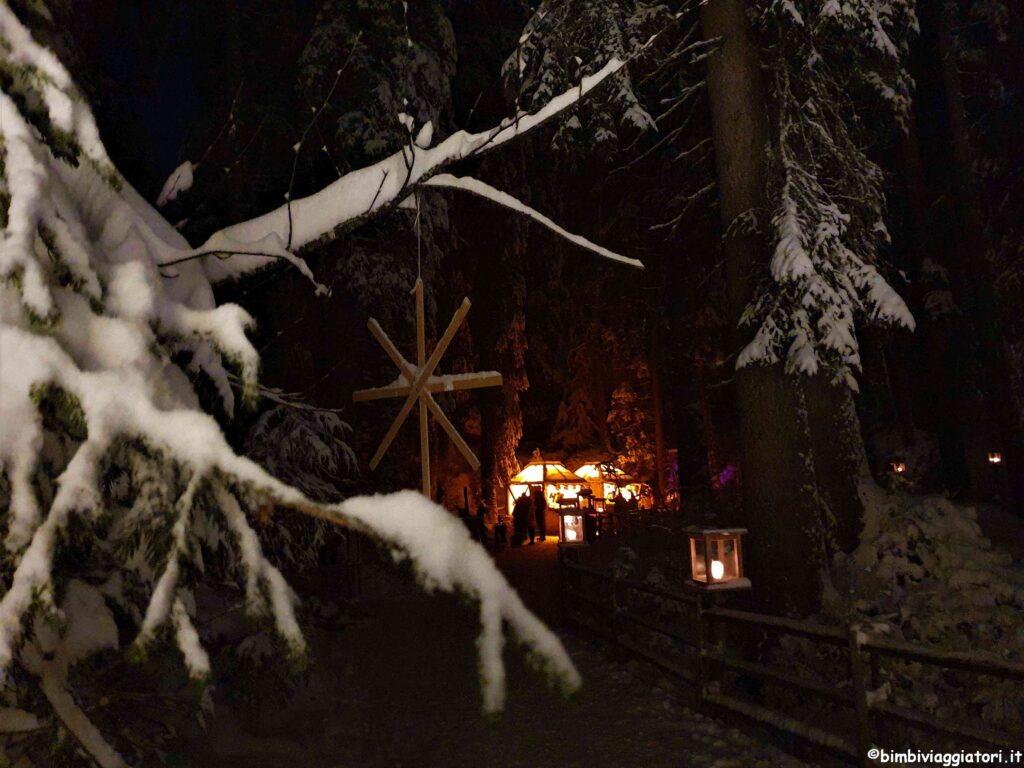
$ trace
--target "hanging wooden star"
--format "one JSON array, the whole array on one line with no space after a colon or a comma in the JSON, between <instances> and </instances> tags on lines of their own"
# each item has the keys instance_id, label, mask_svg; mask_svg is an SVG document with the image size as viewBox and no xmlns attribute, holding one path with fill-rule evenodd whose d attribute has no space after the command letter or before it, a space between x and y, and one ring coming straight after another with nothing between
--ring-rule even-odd
<instances>
[{"instance_id":1,"label":"hanging wooden star","mask_svg":"<svg viewBox=\"0 0 1024 768\"><path fill-rule=\"evenodd\" d=\"M426 335L423 282L418 277L414 289L416 308L417 338L417 362L415 366L404 358L375 319L369 319L368 326L371 333L399 369L399 377L396 382L385 386L353 392L353 400L357 402L389 398L405 398L403 405L370 462L371 471L376 469L414 405L418 400L423 494L429 497L431 488L429 450L428 412L432 414L474 470L479 469L479 460L433 398L433 392L465 390L499 386L503 383L501 374L493 371L440 376L434 375L434 371L471 307L471 302L466 297L453 316L445 332L430 355L426 360Z\"/></svg>"}]
</instances>

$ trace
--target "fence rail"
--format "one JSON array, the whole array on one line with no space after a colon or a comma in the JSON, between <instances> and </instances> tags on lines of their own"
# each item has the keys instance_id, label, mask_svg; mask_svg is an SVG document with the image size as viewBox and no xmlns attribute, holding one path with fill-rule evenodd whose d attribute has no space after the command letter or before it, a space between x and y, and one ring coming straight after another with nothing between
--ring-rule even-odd
<instances>
[{"instance_id":1,"label":"fence rail","mask_svg":"<svg viewBox=\"0 0 1024 768\"><path fill-rule=\"evenodd\" d=\"M879 661L881 657L1015 680L1024 680L1024 664L980 654L947 651L890 639L859 626L839 627L709 605L708 593L698 594L664 589L579 563L579 549L560 549L562 602L566 619L615 643L695 687L701 702L762 723L829 753L863 766L871 765L867 755L881 729L881 721L897 722L905 727L988 748L1006 749L1020 747L1020 737L997 731L944 721L925 713L898 707L886 701L890 684ZM801 637L816 645L826 646L846 655L846 676L836 684L823 682L732 653L724 636L727 625L752 628L780 635ZM723 692L723 670L782 686L846 712L847 732L837 733L796 719L769 706ZM670 621L631 611L631 593L654 596L682 610ZM688 662L672 659L664 650L630 637L629 628L639 627L662 637L693 658Z\"/></svg>"}]
</instances>

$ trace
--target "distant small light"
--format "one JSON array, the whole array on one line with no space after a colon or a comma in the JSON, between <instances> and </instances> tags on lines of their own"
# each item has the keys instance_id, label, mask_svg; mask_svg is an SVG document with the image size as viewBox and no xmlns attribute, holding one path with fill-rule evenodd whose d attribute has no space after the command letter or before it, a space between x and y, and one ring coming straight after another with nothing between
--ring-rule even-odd
<instances>
[{"instance_id":1,"label":"distant small light","mask_svg":"<svg viewBox=\"0 0 1024 768\"><path fill-rule=\"evenodd\" d=\"M1001 464L1003 460L1002 454L999 452L988 452L988 462L991 464Z\"/></svg>"},{"instance_id":2,"label":"distant small light","mask_svg":"<svg viewBox=\"0 0 1024 768\"><path fill-rule=\"evenodd\" d=\"M895 474L902 475L906 474L907 466L905 462L899 461L895 461L890 464L892 470Z\"/></svg>"}]
</instances>

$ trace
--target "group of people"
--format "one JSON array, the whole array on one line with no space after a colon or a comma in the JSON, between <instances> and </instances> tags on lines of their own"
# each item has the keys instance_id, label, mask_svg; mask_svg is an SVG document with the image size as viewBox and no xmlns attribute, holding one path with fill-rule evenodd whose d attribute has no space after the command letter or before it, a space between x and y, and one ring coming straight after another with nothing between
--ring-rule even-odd
<instances>
[{"instance_id":1,"label":"group of people","mask_svg":"<svg viewBox=\"0 0 1024 768\"><path fill-rule=\"evenodd\" d=\"M532 546L538 538L543 542L546 537L546 515L548 504L543 490L539 487L534 487L523 492L513 503L512 518L511 545L522 546L525 542ZM622 533L627 529L631 516L639 509L635 495L627 501L621 493L617 491L609 506L605 508L609 523L613 526L615 532ZM475 515L470 513L468 495L464 494L464 506L458 508L459 516L467 527L473 539L486 545L488 541L486 524L487 508L481 499ZM508 532L504 518L500 518L494 528L494 544L498 546L506 544ZM438 497L438 504L445 505L443 490Z\"/></svg>"},{"instance_id":2,"label":"group of people","mask_svg":"<svg viewBox=\"0 0 1024 768\"><path fill-rule=\"evenodd\" d=\"M546 537L546 517L547 503L543 490L539 487L522 493L514 503L512 514L513 529L512 546L521 546L528 535L529 539L529 545L533 545L538 537L542 542Z\"/></svg>"}]
</instances>

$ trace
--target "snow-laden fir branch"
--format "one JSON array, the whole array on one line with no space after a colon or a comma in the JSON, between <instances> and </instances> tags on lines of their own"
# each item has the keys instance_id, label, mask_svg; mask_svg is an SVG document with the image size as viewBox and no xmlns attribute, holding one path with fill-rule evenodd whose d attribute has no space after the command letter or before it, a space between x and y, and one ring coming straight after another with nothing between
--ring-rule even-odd
<instances>
[{"instance_id":1,"label":"snow-laden fir branch","mask_svg":"<svg viewBox=\"0 0 1024 768\"><path fill-rule=\"evenodd\" d=\"M638 260L620 255L582 237L569 232L547 217L508 194L474 178L458 177L448 174L439 174L425 181L426 186L454 189L470 193L527 216L569 241L609 259L638 268L643 270L643 263Z\"/></svg>"},{"instance_id":2,"label":"snow-laden fir branch","mask_svg":"<svg viewBox=\"0 0 1024 768\"><path fill-rule=\"evenodd\" d=\"M531 132L569 110L592 91L620 71L626 63L620 59L611 59L598 71L582 78L578 84L557 95L533 113L520 112L488 130L475 133L459 131L432 147L413 142L377 163L348 173L317 193L285 204L262 216L227 227L214 234L194 252L263 252L265 256L237 256L226 260L204 259L206 275L214 282L237 277L267 265L272 257L295 258L285 246L291 232L291 250L297 250L331 234L341 228L393 207L414 193L418 187L456 162L479 156ZM577 243L601 255L607 255L607 249L596 250L580 237Z\"/></svg>"},{"instance_id":3,"label":"snow-laden fir branch","mask_svg":"<svg viewBox=\"0 0 1024 768\"><path fill-rule=\"evenodd\" d=\"M674 26L680 14L670 13L666 5L646 2L624 3L603 0L544 0L527 22L516 50L504 63L503 72L507 85L517 91L517 102L541 106L566 85L578 79L579 72L595 58L599 61L627 60L648 48L661 33ZM615 140L622 125L634 131L657 130L654 119L641 102L629 73L624 73L594 109L589 109L585 119L568 121L560 128L555 140L561 144L576 143L582 134L591 142L598 144Z\"/></svg>"},{"instance_id":4,"label":"snow-laden fir branch","mask_svg":"<svg viewBox=\"0 0 1024 768\"><path fill-rule=\"evenodd\" d=\"M880 250L888 242L881 169L867 157L853 133L853 104L844 81L838 80L832 61L853 54L867 72L879 58L884 59L898 84L904 82L906 45L895 48L890 37L908 33L899 23L907 18L906 3L863 3L858 0L831 0L823 7L797 0L768 1L762 18L763 32L774 42L769 60L777 118L769 154L774 251L760 291L742 319L756 328L754 338L739 354L737 366L784 361L789 372L812 375L822 372L835 382L857 389L855 374L861 369L857 325L865 321L914 328L914 320L905 303L879 270ZM857 35L869 34L869 40L855 39Z\"/></svg>"},{"instance_id":5,"label":"snow-laden fir branch","mask_svg":"<svg viewBox=\"0 0 1024 768\"><path fill-rule=\"evenodd\" d=\"M285 507L368 534L411 561L427 588L462 592L480 601L482 628L479 643L485 710L500 710L504 700L503 627L507 626L566 690L577 688L581 680L556 636L531 614L462 524L434 503L412 492L319 504L231 449L215 419L201 410L193 381L202 376L213 382L226 414L235 411L229 368L241 383L243 401L255 397L258 356L245 333L252 319L239 306L215 304L211 283L266 263L256 259L180 259L195 251L111 166L87 106L56 57L35 42L7 5L0 5L0 68L6 73L0 100L0 223L0 504L7 514L0 573L8 587L0 600L0 677L11 693L24 672L37 680L52 713L32 713L42 722L57 719L99 766L123 766L127 761L89 719L68 687L68 668L97 650L118 648L119 634L107 602L112 599L59 558L71 535L96 537L112 581L133 583L132 598L121 594L125 616L136 624L135 650L152 654L165 642L178 646L191 677L206 678L211 663L193 619L193 585L201 579L213 529L225 532L215 556L234 565L251 614L268 618L292 655L306 651L295 613L296 597L264 552L244 511L256 505ZM320 194L293 202L293 245L300 247L365 214L372 197L374 210L400 201L450 163L500 146L561 114L623 65L615 60L532 115L521 115L481 134L456 134L433 148L411 147L373 167L344 176ZM284 249L288 213L282 209L220 232L203 248L267 250L306 265ZM176 260L174 280L161 277L160 266Z\"/></svg>"}]
</instances>

